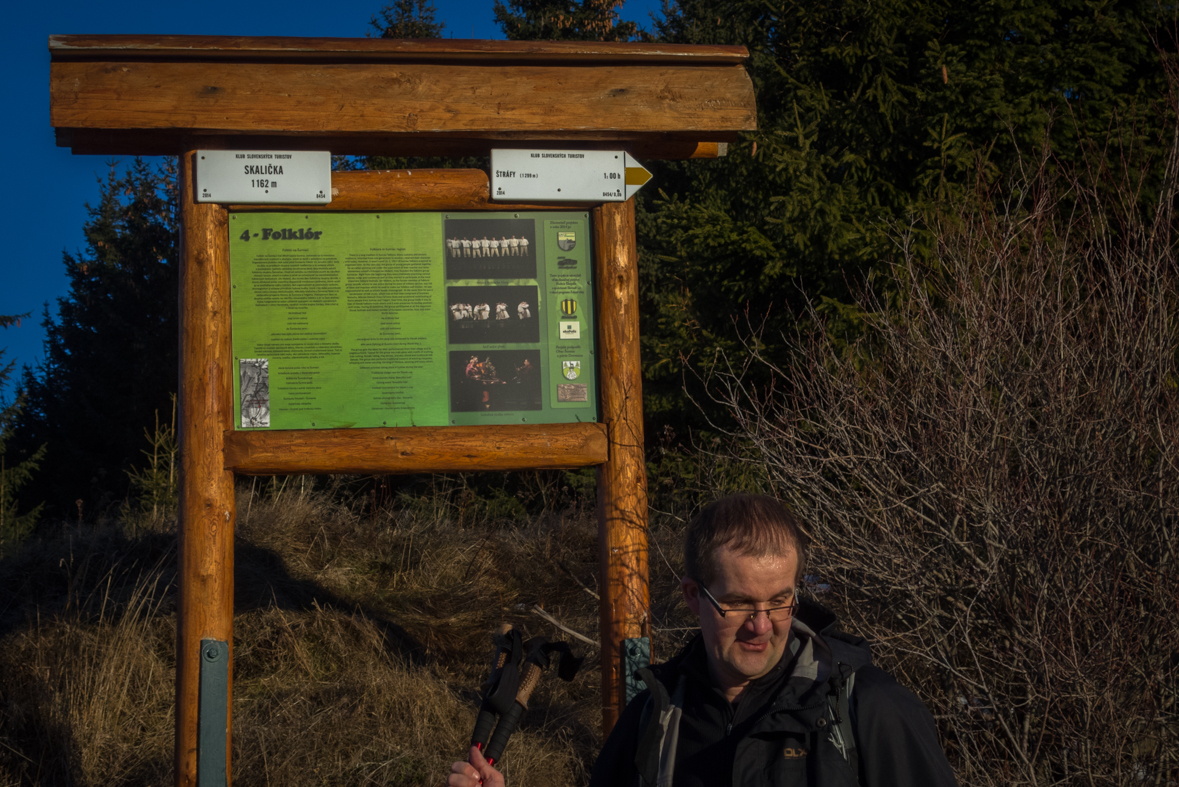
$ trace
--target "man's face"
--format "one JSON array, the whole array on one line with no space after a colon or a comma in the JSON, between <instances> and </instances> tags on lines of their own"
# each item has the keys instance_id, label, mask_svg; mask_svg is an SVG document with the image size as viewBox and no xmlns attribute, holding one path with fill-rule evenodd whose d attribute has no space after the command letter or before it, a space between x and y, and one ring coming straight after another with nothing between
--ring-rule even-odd
<instances>
[{"instance_id":1,"label":"man's face","mask_svg":"<svg viewBox=\"0 0 1179 787\"><path fill-rule=\"evenodd\" d=\"M787 643L791 619L773 622L763 613L752 618L731 612L723 617L703 595L697 582L689 577L681 581L685 600L693 614L698 615L707 653L710 673L714 681L730 700L735 699L749 682L768 673L781 659ZM724 606L765 609L793 604L798 555L793 551L783 555L757 557L736 553L725 545L716 554L716 575L707 589Z\"/></svg>"}]
</instances>

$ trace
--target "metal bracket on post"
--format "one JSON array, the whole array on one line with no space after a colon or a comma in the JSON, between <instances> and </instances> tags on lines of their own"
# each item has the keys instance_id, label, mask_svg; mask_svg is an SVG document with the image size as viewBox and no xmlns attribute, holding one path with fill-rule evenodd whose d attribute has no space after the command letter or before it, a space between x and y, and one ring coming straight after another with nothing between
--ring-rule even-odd
<instances>
[{"instance_id":1,"label":"metal bracket on post","mask_svg":"<svg viewBox=\"0 0 1179 787\"><path fill-rule=\"evenodd\" d=\"M229 674L229 647L226 641L206 639L201 641L200 654L197 787L227 787L228 678Z\"/></svg>"},{"instance_id":2,"label":"metal bracket on post","mask_svg":"<svg viewBox=\"0 0 1179 787\"><path fill-rule=\"evenodd\" d=\"M635 674L638 670L650 666L650 640L646 637L624 639L622 643L621 654L622 663L621 673L625 690L624 705L629 703L645 686Z\"/></svg>"}]
</instances>

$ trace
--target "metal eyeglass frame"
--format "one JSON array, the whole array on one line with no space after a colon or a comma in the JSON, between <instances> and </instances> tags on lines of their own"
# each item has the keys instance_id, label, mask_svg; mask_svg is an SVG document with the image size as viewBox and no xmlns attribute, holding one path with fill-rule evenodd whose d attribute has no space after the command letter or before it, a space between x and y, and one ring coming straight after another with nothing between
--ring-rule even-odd
<instances>
[{"instance_id":1,"label":"metal eyeglass frame","mask_svg":"<svg viewBox=\"0 0 1179 787\"><path fill-rule=\"evenodd\" d=\"M727 613L740 613L743 617L747 616L747 620L753 620L760 613L765 613L768 621L775 622L769 614L782 610L789 610L789 613L782 621L792 618L799 605L796 595L793 604L761 610L757 609L723 609L717 601L703 584L697 582L697 585L711 604L723 618L727 618Z\"/></svg>"}]
</instances>

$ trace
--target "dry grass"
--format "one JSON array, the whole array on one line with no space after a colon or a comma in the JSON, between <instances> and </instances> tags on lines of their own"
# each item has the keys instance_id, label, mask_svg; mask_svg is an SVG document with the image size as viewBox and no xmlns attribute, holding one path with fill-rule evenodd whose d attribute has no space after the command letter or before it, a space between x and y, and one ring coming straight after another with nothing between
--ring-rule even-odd
<instances>
[{"instance_id":1,"label":"dry grass","mask_svg":"<svg viewBox=\"0 0 1179 787\"><path fill-rule=\"evenodd\" d=\"M595 556L594 527L584 518L505 523L470 517L464 508L445 505L446 493L371 508L371 502L330 503L337 495L286 492L274 498L239 501L240 533L261 555L282 560L262 584L239 572L238 610L236 666L237 673L238 783L253 783L246 770L275 779L318 771L313 784L438 784L453 760L463 755L474 723L478 685L486 676L491 631L504 619L531 635L556 633L527 611L539 602L577 630L593 634L596 624L591 599L569 589L553 574L555 543L574 566ZM596 744L596 678L589 669L574 684L544 683L504 762L514 781L537 785L581 783ZM315 752L290 748L291 729L314 730Z\"/></svg>"},{"instance_id":2,"label":"dry grass","mask_svg":"<svg viewBox=\"0 0 1179 787\"><path fill-rule=\"evenodd\" d=\"M172 611L170 553L151 542L128 544L107 531L35 546L5 563L3 574L4 598L0 668L0 784L159 784L164 771L160 768L172 741L173 666L172 647L175 619ZM23 623L16 607L27 601Z\"/></svg>"},{"instance_id":3,"label":"dry grass","mask_svg":"<svg viewBox=\"0 0 1179 787\"><path fill-rule=\"evenodd\" d=\"M537 604L571 628L597 640L596 527L592 514L577 510L528 519L510 501L475 497L462 479L441 479L428 489L395 497L350 494L339 481L291 479L283 486L244 485L239 493L235 617L233 770L237 785L441 785L453 759L464 757L491 651L490 633L505 620L526 634L569 639L530 611ZM118 527L72 532L28 546L0 567L0 785L159 785L171 782L175 619L174 535L152 532L128 539ZM589 658L571 685L550 676L541 684L502 761L511 783L537 787L584 784L600 743L597 652L575 641L575 650ZM655 650L665 658L683 636L675 616L673 562L678 564L678 524L671 517L656 524L652 571L655 623L671 631L657 632Z\"/></svg>"}]
</instances>

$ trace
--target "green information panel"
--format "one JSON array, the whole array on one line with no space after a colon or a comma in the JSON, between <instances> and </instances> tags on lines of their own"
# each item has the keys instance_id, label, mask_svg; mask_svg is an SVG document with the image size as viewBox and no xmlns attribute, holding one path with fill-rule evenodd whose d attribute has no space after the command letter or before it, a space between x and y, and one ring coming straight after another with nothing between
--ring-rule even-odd
<instances>
[{"instance_id":1,"label":"green information panel","mask_svg":"<svg viewBox=\"0 0 1179 787\"><path fill-rule=\"evenodd\" d=\"M236 429L286 429L585 422L597 420L589 217L583 212L381 213L239 213L229 217Z\"/></svg>"}]
</instances>

